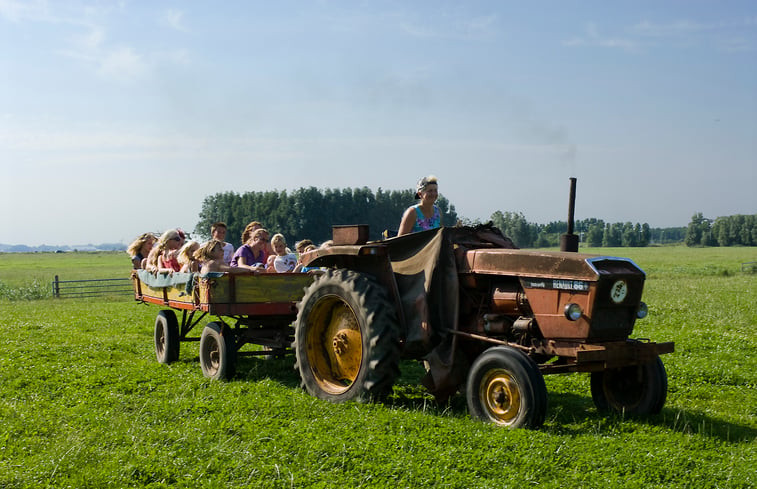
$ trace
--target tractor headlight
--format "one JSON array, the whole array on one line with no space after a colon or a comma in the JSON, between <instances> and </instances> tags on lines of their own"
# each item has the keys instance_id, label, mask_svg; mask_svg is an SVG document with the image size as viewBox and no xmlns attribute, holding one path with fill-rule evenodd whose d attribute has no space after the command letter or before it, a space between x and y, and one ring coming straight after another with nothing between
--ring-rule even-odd
<instances>
[{"instance_id":1,"label":"tractor headlight","mask_svg":"<svg viewBox=\"0 0 757 489\"><path fill-rule=\"evenodd\" d=\"M564 313L566 318L572 321L576 321L581 318L582 314L581 308L578 304L574 303L570 303L565 306Z\"/></svg>"},{"instance_id":2,"label":"tractor headlight","mask_svg":"<svg viewBox=\"0 0 757 489\"><path fill-rule=\"evenodd\" d=\"M646 317L648 313L648 307L646 303L642 302L640 302L639 306L638 306L636 314L637 318L642 319Z\"/></svg>"}]
</instances>

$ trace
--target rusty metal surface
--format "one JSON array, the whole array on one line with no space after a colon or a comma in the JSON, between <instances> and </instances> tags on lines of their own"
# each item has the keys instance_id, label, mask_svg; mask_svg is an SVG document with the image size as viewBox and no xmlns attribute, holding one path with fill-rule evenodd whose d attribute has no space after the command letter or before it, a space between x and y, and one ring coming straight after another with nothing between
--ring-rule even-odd
<instances>
[{"instance_id":1,"label":"rusty metal surface","mask_svg":"<svg viewBox=\"0 0 757 489\"><path fill-rule=\"evenodd\" d=\"M599 279L596 270L585 260L599 256L595 255L567 252L532 251L504 249L479 249L467 251L460 270L461 273L478 273L490 275L502 275L522 277L545 278L551 278L558 277L573 280L585 280L590 281Z\"/></svg>"},{"instance_id":2,"label":"rusty metal surface","mask_svg":"<svg viewBox=\"0 0 757 489\"><path fill-rule=\"evenodd\" d=\"M629 339L622 341L601 342L593 343L581 343L564 341L546 340L534 348L535 352L542 355L558 356L566 360L562 365L550 372L549 365L545 365L547 373L555 373L559 371L582 372L589 372L643 364L651 361L658 355L674 352L674 342L658 343Z\"/></svg>"},{"instance_id":3,"label":"rusty metal surface","mask_svg":"<svg viewBox=\"0 0 757 489\"><path fill-rule=\"evenodd\" d=\"M332 238L334 245L361 245L367 243L369 236L369 229L368 225L361 224L363 225L336 225L332 226Z\"/></svg>"}]
</instances>

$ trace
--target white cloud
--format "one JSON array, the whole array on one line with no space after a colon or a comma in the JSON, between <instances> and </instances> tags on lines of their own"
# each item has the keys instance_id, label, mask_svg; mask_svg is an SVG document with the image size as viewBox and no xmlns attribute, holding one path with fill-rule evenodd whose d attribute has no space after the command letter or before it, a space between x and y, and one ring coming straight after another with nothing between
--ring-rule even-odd
<instances>
[{"instance_id":1,"label":"white cloud","mask_svg":"<svg viewBox=\"0 0 757 489\"><path fill-rule=\"evenodd\" d=\"M462 40L477 40L490 38L495 34L499 19L498 15L494 14L472 16L460 9L455 9L448 11L443 11L431 18L415 19L409 19L400 15L399 28L411 36L421 38L436 38Z\"/></svg>"},{"instance_id":2,"label":"white cloud","mask_svg":"<svg viewBox=\"0 0 757 489\"><path fill-rule=\"evenodd\" d=\"M614 49L621 49L627 51L636 51L641 47L639 42L632 39L621 37L612 37L601 34L596 24L590 22L584 27L585 33L583 36L578 36L562 41L562 45L568 47L598 47Z\"/></svg>"},{"instance_id":3,"label":"white cloud","mask_svg":"<svg viewBox=\"0 0 757 489\"><path fill-rule=\"evenodd\" d=\"M174 29L180 31L187 31L186 27L184 24L184 12L179 10L171 9L164 12L164 17L167 23Z\"/></svg>"},{"instance_id":4,"label":"white cloud","mask_svg":"<svg viewBox=\"0 0 757 489\"><path fill-rule=\"evenodd\" d=\"M608 35L601 33L596 24L588 22L584 28L584 34L563 40L562 45L569 47L593 47L616 48L633 51L646 47L666 45L676 48L687 48L698 45L711 45L721 50L731 52L750 51L755 49L754 36L749 32L757 23L757 18L749 17L736 21L720 21L700 22L695 20L683 19L661 23L645 19L623 30L628 34L624 36Z\"/></svg>"},{"instance_id":5,"label":"white cloud","mask_svg":"<svg viewBox=\"0 0 757 489\"><path fill-rule=\"evenodd\" d=\"M717 23L706 24L684 19L664 24L656 23L646 20L638 23L631 28L631 31L643 36L656 37L678 37L715 29L723 27L723 24Z\"/></svg>"},{"instance_id":6,"label":"white cloud","mask_svg":"<svg viewBox=\"0 0 757 489\"><path fill-rule=\"evenodd\" d=\"M743 37L728 37L716 41L716 45L723 51L731 53L748 52L757 50L757 48L751 40Z\"/></svg>"},{"instance_id":7,"label":"white cloud","mask_svg":"<svg viewBox=\"0 0 757 489\"><path fill-rule=\"evenodd\" d=\"M593 47L616 48L628 51L636 51L644 47L659 46L665 43L672 47L687 48L695 45L708 44L713 45L722 50L731 52L740 51L747 51L755 49L754 42L750 40L748 35L737 36L734 32L754 27L756 18L746 18L738 21L719 21L703 22L687 19L681 19L665 23L656 22L645 19L623 30L628 34L624 36L608 35L600 32L599 28L593 23L587 23L584 29L584 34L563 40L562 45L569 47Z\"/></svg>"},{"instance_id":8,"label":"white cloud","mask_svg":"<svg viewBox=\"0 0 757 489\"><path fill-rule=\"evenodd\" d=\"M105 39L105 30L101 27L92 25L89 32L81 35L77 35L73 37L73 43L81 49L88 51L96 50L102 45Z\"/></svg>"},{"instance_id":9,"label":"white cloud","mask_svg":"<svg viewBox=\"0 0 757 489\"><path fill-rule=\"evenodd\" d=\"M32 1L0 0L0 16L5 18L13 22L20 22L29 20L34 21L52 21L51 15L46 1L42 0Z\"/></svg>"},{"instance_id":10,"label":"white cloud","mask_svg":"<svg viewBox=\"0 0 757 489\"><path fill-rule=\"evenodd\" d=\"M102 54L98 61L98 74L106 78L122 81L127 81L143 77L148 72L148 66L141 55L135 53L133 49L125 46L112 49Z\"/></svg>"}]
</instances>

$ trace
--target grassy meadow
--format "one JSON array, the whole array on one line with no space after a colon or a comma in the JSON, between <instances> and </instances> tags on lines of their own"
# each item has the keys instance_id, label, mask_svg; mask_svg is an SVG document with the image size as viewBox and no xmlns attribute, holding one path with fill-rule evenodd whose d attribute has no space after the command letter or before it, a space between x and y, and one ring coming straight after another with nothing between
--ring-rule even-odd
<instances>
[{"instance_id":1,"label":"grassy meadow","mask_svg":"<svg viewBox=\"0 0 757 489\"><path fill-rule=\"evenodd\" d=\"M0 254L0 488L65 487L322 487L449 487L453 488L552 487L679 487L748 488L757 484L757 273L741 273L741 262L757 261L757 248L658 248L581 249L590 252L631 257L648 273L644 297L651 315L637 323L634 337L676 342L676 353L663 356L669 378L668 400L660 415L638 420L597 413L591 399L587 374L546 376L549 399L546 424L539 430L506 430L469 419L461 394L445 405L437 405L418 383L423 369L415 362L402 363L402 376L386 404L332 404L314 399L301 391L291 356L280 360L240 357L237 376L230 382L212 382L201 376L197 343L182 343L179 361L168 366L156 363L152 337L157 306L138 304L126 295L99 299L56 299L27 291L49 284L57 273L61 279L128 277L130 263L125 253Z\"/></svg>"}]
</instances>

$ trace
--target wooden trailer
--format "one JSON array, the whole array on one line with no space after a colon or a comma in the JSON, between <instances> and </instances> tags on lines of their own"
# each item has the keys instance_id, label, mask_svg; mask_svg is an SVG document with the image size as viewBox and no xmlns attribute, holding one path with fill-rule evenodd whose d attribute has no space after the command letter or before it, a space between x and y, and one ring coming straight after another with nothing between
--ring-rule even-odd
<instances>
[{"instance_id":1,"label":"wooden trailer","mask_svg":"<svg viewBox=\"0 0 757 489\"><path fill-rule=\"evenodd\" d=\"M154 339L157 360L162 363L170 363L178 359L181 342L200 341L200 362L204 376L216 379L232 377L235 371L236 357L246 355L271 355L280 356L290 351L294 333L292 325L297 315L297 303L303 296L305 288L312 283L313 276L303 273L278 273L244 274L213 273L205 275L181 273L170 275L155 275L143 270L136 270L131 273L136 301L162 306L155 320ZM216 319L205 325L200 336L190 335L198 324L209 315ZM260 345L263 349L241 351L245 344Z\"/></svg>"}]
</instances>

